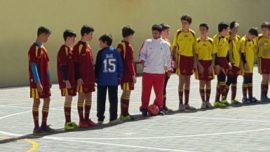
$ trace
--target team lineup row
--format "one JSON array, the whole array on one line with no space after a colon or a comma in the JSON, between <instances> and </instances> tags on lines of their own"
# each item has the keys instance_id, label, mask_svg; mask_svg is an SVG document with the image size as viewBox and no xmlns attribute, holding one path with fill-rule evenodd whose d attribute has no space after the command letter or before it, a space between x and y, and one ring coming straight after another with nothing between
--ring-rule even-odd
<instances>
[{"instance_id":1,"label":"team lineup row","mask_svg":"<svg viewBox=\"0 0 270 152\"><path fill-rule=\"evenodd\" d=\"M179 77L178 96L179 94L179 111L196 110L189 103L190 78L193 73L200 82L200 94L202 102L201 109L215 108L223 108L229 105L227 98L229 87L231 90L231 105L237 105L242 104L234 98L236 98L237 79L239 75L243 75L243 96L242 103L246 104L259 102L252 94L252 79L254 62L256 57L258 63L259 71L262 76L261 89L261 102L270 102L270 100L267 96L270 73L270 33L270 22L264 22L261 26L261 35L256 28L250 28L246 35L241 38L238 34L239 27L239 23L234 21L229 24L222 22L218 23L218 33L212 39L208 35L209 28L207 24L203 23L199 25L200 36L197 38L194 31L190 29L192 19L189 15L184 15L180 18L181 26L177 31L171 44L168 38L169 34L170 26L165 24L156 24L152 26L152 38L145 40L140 50L139 57L139 61L143 65L142 86L141 105L140 110L143 116L162 114L163 115L170 111L166 104L166 86L171 74L176 73ZM76 33L71 30L65 30L63 34L64 43L60 48L57 57L57 71L59 86L62 94L65 98L64 110L65 118L65 130L72 130L78 127L84 128L98 125L89 118L92 102L92 93L97 87L97 110L98 124L102 124L105 118L104 114L105 108L106 94L108 89L110 107L110 123L116 123L119 121L127 121L135 119L129 113L129 105L130 95L136 81L136 74L134 64L133 48L131 43L135 32L129 25L122 28L122 34L123 40L118 44L116 48L112 48L112 36L105 34L99 37L99 50L94 64L92 49L88 43L92 40L94 28L85 24L80 30L81 38L76 44ZM48 53L43 44L47 42L51 32L48 28L42 26L38 28L36 41L32 44L28 52L29 66L30 95L33 100L33 105L32 112L34 123L34 128L33 133L37 134L54 131L47 124L47 119L49 110L51 91L50 93L51 84L48 64L49 60ZM79 117L79 125L71 121L71 108L72 98L78 94L77 108ZM210 102L211 82L215 75L217 76L216 98L213 107ZM121 85L122 93L120 101L121 112L119 120L117 115L118 100L117 93L119 84ZM39 126L39 111L40 99L44 99L42 111L42 121ZM149 106L151 90L153 87L156 97L154 103Z\"/></svg>"}]
</instances>

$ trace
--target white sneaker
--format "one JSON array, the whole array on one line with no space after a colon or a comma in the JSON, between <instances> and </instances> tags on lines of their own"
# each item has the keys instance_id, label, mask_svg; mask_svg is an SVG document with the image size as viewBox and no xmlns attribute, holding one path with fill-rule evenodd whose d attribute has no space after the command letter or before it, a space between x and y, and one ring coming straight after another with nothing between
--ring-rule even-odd
<instances>
[{"instance_id":1,"label":"white sneaker","mask_svg":"<svg viewBox=\"0 0 270 152\"><path fill-rule=\"evenodd\" d=\"M115 125L116 124L122 123L123 122L119 119L115 119L117 120L110 121L109 124Z\"/></svg>"}]
</instances>

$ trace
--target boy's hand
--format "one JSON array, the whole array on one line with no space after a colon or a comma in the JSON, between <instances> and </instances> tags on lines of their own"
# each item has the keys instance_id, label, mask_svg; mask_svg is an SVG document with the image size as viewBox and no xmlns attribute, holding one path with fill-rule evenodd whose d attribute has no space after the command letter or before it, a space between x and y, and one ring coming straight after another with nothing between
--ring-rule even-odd
<instances>
[{"instance_id":1,"label":"boy's hand","mask_svg":"<svg viewBox=\"0 0 270 152\"><path fill-rule=\"evenodd\" d=\"M133 76L133 82L135 85L136 81L136 76Z\"/></svg>"},{"instance_id":2,"label":"boy's hand","mask_svg":"<svg viewBox=\"0 0 270 152\"><path fill-rule=\"evenodd\" d=\"M39 81L37 84L37 88L38 92L42 93L43 91L43 87L41 83Z\"/></svg>"},{"instance_id":3,"label":"boy's hand","mask_svg":"<svg viewBox=\"0 0 270 152\"><path fill-rule=\"evenodd\" d=\"M166 73L167 77L170 77L172 73L173 72L169 71Z\"/></svg>"},{"instance_id":4,"label":"boy's hand","mask_svg":"<svg viewBox=\"0 0 270 152\"><path fill-rule=\"evenodd\" d=\"M83 80L81 78L77 80L77 86L79 86L83 85Z\"/></svg>"},{"instance_id":5,"label":"boy's hand","mask_svg":"<svg viewBox=\"0 0 270 152\"><path fill-rule=\"evenodd\" d=\"M208 66L208 72L209 74L213 74L213 67L212 64L209 68Z\"/></svg>"},{"instance_id":6,"label":"boy's hand","mask_svg":"<svg viewBox=\"0 0 270 152\"><path fill-rule=\"evenodd\" d=\"M216 65L215 68L215 73L218 75L221 71L221 67L218 65Z\"/></svg>"},{"instance_id":7,"label":"boy's hand","mask_svg":"<svg viewBox=\"0 0 270 152\"><path fill-rule=\"evenodd\" d=\"M244 66L245 71L249 71L250 69L248 64L246 63Z\"/></svg>"},{"instance_id":8,"label":"boy's hand","mask_svg":"<svg viewBox=\"0 0 270 152\"><path fill-rule=\"evenodd\" d=\"M65 81L66 88L69 89L71 88L71 85L69 81L67 81L69 80Z\"/></svg>"},{"instance_id":9,"label":"boy's hand","mask_svg":"<svg viewBox=\"0 0 270 152\"><path fill-rule=\"evenodd\" d=\"M203 66L199 63L198 64L198 70L201 75L204 71L205 70Z\"/></svg>"}]
</instances>

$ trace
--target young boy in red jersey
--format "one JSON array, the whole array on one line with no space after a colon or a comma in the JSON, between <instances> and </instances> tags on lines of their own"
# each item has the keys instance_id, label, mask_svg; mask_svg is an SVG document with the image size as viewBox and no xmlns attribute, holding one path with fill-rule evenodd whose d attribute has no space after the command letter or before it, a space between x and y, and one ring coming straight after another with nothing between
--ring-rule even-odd
<instances>
[{"instance_id":1,"label":"young boy in red jersey","mask_svg":"<svg viewBox=\"0 0 270 152\"><path fill-rule=\"evenodd\" d=\"M166 95L166 88L168 83L169 77L170 79L171 74L173 71L174 62L172 60L171 66L172 66L171 70L167 71L166 70L165 77L165 78L163 90L163 101L164 107L163 107L166 112L172 112L172 110L167 107L166 98L167 100ZM170 47L171 47L171 44L169 38L169 36L170 26L166 24L161 23L163 24L160 24L162 28L161 37L165 42L167 42Z\"/></svg>"},{"instance_id":2,"label":"young boy in red jersey","mask_svg":"<svg viewBox=\"0 0 270 152\"><path fill-rule=\"evenodd\" d=\"M118 44L117 48L121 55L123 60L124 67L124 71L123 76L121 80L121 87L123 91L122 93L121 100L121 111L120 120L123 121L128 121L133 119L133 118L129 113L129 106L131 90L134 90L134 85L136 82L136 74L134 65L134 61L133 52L134 52L133 48L131 44L132 39L135 32L130 26L124 26L122 29L122 34L123 38L122 42Z\"/></svg>"},{"instance_id":3,"label":"young boy in red jersey","mask_svg":"<svg viewBox=\"0 0 270 152\"><path fill-rule=\"evenodd\" d=\"M81 39L74 47L73 51L75 66L75 76L77 81L78 101L77 107L79 116L79 127L84 128L94 126L96 126L96 123L95 123L89 118L92 101L92 94L95 90L95 77L94 70L92 49L88 43L92 40L94 29L88 25L84 25L81 29Z\"/></svg>"},{"instance_id":4,"label":"young boy in red jersey","mask_svg":"<svg viewBox=\"0 0 270 152\"><path fill-rule=\"evenodd\" d=\"M65 116L65 127L64 125L65 130L73 130L77 128L77 127L76 123L72 122L71 121L71 109L72 97L77 95L76 94L76 85L75 72L75 68L73 56L73 47L75 43L76 35L76 33L70 30L65 30L63 34L63 36L65 43L61 46L59 52L58 50L57 63L58 81L62 96L65 96L64 112Z\"/></svg>"},{"instance_id":5,"label":"young boy in red jersey","mask_svg":"<svg viewBox=\"0 0 270 152\"><path fill-rule=\"evenodd\" d=\"M28 52L29 66L29 71L30 93L30 97L33 98L33 103L32 112L34 123L34 127L33 134L37 134L49 132L53 131L47 124L47 119L49 110L51 91L50 93L51 84L49 70L48 65L49 59L46 48L44 47L44 43L46 43L51 33L51 31L47 28L42 26L38 28L36 42L33 43ZM44 100L43 104L42 113L42 122L40 127L39 125L39 110L40 100L42 99Z\"/></svg>"}]
</instances>

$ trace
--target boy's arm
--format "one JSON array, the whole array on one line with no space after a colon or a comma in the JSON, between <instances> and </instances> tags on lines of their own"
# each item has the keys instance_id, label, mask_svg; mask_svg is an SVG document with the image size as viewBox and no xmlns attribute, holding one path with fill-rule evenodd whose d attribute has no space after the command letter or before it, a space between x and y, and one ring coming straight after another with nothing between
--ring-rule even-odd
<instances>
[{"instance_id":1,"label":"boy's arm","mask_svg":"<svg viewBox=\"0 0 270 152\"><path fill-rule=\"evenodd\" d=\"M32 63L31 66L31 68L34 80L35 83L40 83L40 78L38 73L37 64L36 63Z\"/></svg>"},{"instance_id":2,"label":"boy's arm","mask_svg":"<svg viewBox=\"0 0 270 152\"><path fill-rule=\"evenodd\" d=\"M101 67L102 62L101 59L102 61L101 56L101 51L99 51L96 58L95 69L95 74L96 80L97 80L99 76L99 72Z\"/></svg>"},{"instance_id":3,"label":"boy's arm","mask_svg":"<svg viewBox=\"0 0 270 152\"><path fill-rule=\"evenodd\" d=\"M144 67L144 62L145 62L147 58L147 54L146 41L143 42L145 43L143 43L141 48L139 57L139 61L142 62L142 63Z\"/></svg>"},{"instance_id":4,"label":"boy's arm","mask_svg":"<svg viewBox=\"0 0 270 152\"><path fill-rule=\"evenodd\" d=\"M166 68L166 71L171 71L172 69L171 62L172 64L171 57L171 53L169 45L166 44L165 49L166 47L165 51L166 50L165 54L166 52L165 56L166 54L165 59L166 63L165 61L166 66L165 64Z\"/></svg>"},{"instance_id":5,"label":"boy's arm","mask_svg":"<svg viewBox=\"0 0 270 152\"><path fill-rule=\"evenodd\" d=\"M122 78L124 69L123 64L122 58L119 52L115 53L117 54L117 65L118 79L121 79Z\"/></svg>"}]
</instances>

